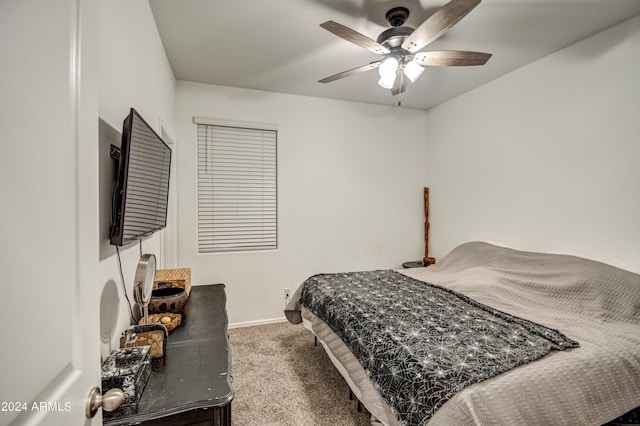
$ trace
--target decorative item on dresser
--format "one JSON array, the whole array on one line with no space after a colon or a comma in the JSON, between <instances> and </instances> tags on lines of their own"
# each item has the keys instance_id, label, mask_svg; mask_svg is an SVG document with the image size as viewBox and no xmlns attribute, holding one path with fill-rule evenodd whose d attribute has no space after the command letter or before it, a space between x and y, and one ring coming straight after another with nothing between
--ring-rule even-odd
<instances>
[{"instance_id":1,"label":"decorative item on dresser","mask_svg":"<svg viewBox=\"0 0 640 426\"><path fill-rule=\"evenodd\" d=\"M166 346L166 357L153 360L150 377L137 405L104 414L104 426L143 425L184 425L205 424L217 426L231 426L231 404L234 394L231 384L231 356L228 342L225 285L220 284L192 287L188 302L185 307L181 326L170 333Z\"/></svg>"},{"instance_id":2,"label":"decorative item on dresser","mask_svg":"<svg viewBox=\"0 0 640 426\"><path fill-rule=\"evenodd\" d=\"M160 269L156 271L154 282L153 291L164 287L175 287L184 288L189 295L191 288L191 268L164 269Z\"/></svg>"},{"instance_id":3,"label":"decorative item on dresser","mask_svg":"<svg viewBox=\"0 0 640 426\"><path fill-rule=\"evenodd\" d=\"M151 292L151 297L149 302L148 309L150 314L157 313L168 312L177 313L182 311L188 299L189 294L184 288L168 286L156 289Z\"/></svg>"}]
</instances>

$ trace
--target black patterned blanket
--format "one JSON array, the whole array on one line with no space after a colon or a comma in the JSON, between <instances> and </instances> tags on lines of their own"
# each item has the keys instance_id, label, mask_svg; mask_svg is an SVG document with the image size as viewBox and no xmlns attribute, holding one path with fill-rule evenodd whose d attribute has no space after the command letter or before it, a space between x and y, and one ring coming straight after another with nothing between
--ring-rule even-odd
<instances>
[{"instance_id":1,"label":"black patterned blanket","mask_svg":"<svg viewBox=\"0 0 640 426\"><path fill-rule=\"evenodd\" d=\"M541 358L551 350L562 350L579 344L557 331L496 310L446 288L422 282L391 270L316 275L306 280L302 287L300 303L324 321L339 335L359 361L395 414L402 425L420 425L426 423L440 406L462 388L499 374L519 365Z\"/></svg>"}]
</instances>

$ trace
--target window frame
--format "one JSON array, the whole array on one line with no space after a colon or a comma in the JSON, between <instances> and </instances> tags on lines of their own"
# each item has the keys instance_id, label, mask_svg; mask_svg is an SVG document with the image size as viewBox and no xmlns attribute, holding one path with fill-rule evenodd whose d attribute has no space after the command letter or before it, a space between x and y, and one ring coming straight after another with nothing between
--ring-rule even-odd
<instances>
[{"instance_id":1,"label":"window frame","mask_svg":"<svg viewBox=\"0 0 640 426\"><path fill-rule=\"evenodd\" d=\"M274 124L200 117L193 117L193 121L196 125L196 204L196 219L197 225L196 234L197 254L257 252L278 250L278 126ZM206 180L201 176L204 166L203 161L213 160L216 147L207 146L215 149L203 160L201 126L222 133L229 130L238 131L239 139L230 138L227 142L241 148L250 139L242 139L248 135L262 134L261 142L252 146L245 145L246 153L261 155L262 182L251 186L248 191L255 195L242 195L240 190L225 198L243 198L244 202L250 204L250 208L255 208L262 203L262 213L255 214L246 212L231 214L235 219L229 218L226 227L221 226L221 213L216 213L216 209L221 209L215 200L220 194L216 192L212 170ZM246 178L246 170L247 158L240 156L237 171ZM232 171L221 171L219 164L217 171L233 180ZM208 194L203 193L201 188L208 184L211 188ZM211 215L208 223L201 217L205 212ZM264 135L272 136L272 140L264 141ZM248 226L250 216L257 221ZM206 136L206 144L215 144ZM233 185L221 185L228 189ZM224 230L215 231L213 227ZM228 201L230 206L234 201ZM243 242L243 236L248 237ZM262 225L255 225L261 221Z\"/></svg>"}]
</instances>

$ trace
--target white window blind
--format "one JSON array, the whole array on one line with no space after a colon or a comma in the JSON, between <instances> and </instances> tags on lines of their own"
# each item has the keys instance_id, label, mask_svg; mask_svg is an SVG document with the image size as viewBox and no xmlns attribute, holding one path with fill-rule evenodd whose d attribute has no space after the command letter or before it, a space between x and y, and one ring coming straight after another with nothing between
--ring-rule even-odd
<instances>
[{"instance_id":1,"label":"white window blind","mask_svg":"<svg viewBox=\"0 0 640 426\"><path fill-rule=\"evenodd\" d=\"M203 253L277 249L277 130L266 128L251 128L242 126L210 124L212 120L201 120L193 119L197 124L198 156L198 252Z\"/></svg>"}]
</instances>

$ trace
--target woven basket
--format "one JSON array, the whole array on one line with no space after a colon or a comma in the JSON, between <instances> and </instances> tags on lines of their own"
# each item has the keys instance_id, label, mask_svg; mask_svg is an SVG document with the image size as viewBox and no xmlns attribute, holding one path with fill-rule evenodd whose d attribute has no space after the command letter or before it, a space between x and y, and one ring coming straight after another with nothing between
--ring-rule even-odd
<instances>
[{"instance_id":1,"label":"woven basket","mask_svg":"<svg viewBox=\"0 0 640 426\"><path fill-rule=\"evenodd\" d=\"M165 269L157 270L155 276L153 289L157 289L159 283L170 283L172 287L184 288L188 294L190 294L191 286L191 268L181 268L177 269Z\"/></svg>"},{"instance_id":2,"label":"woven basket","mask_svg":"<svg viewBox=\"0 0 640 426\"><path fill-rule=\"evenodd\" d=\"M181 325L182 314L172 313L159 313L157 314L149 314L148 316L149 324L161 324L165 326L168 332ZM166 318L164 317L169 317L169 322L162 323L162 318ZM141 326L144 322L144 316L138 321Z\"/></svg>"}]
</instances>

